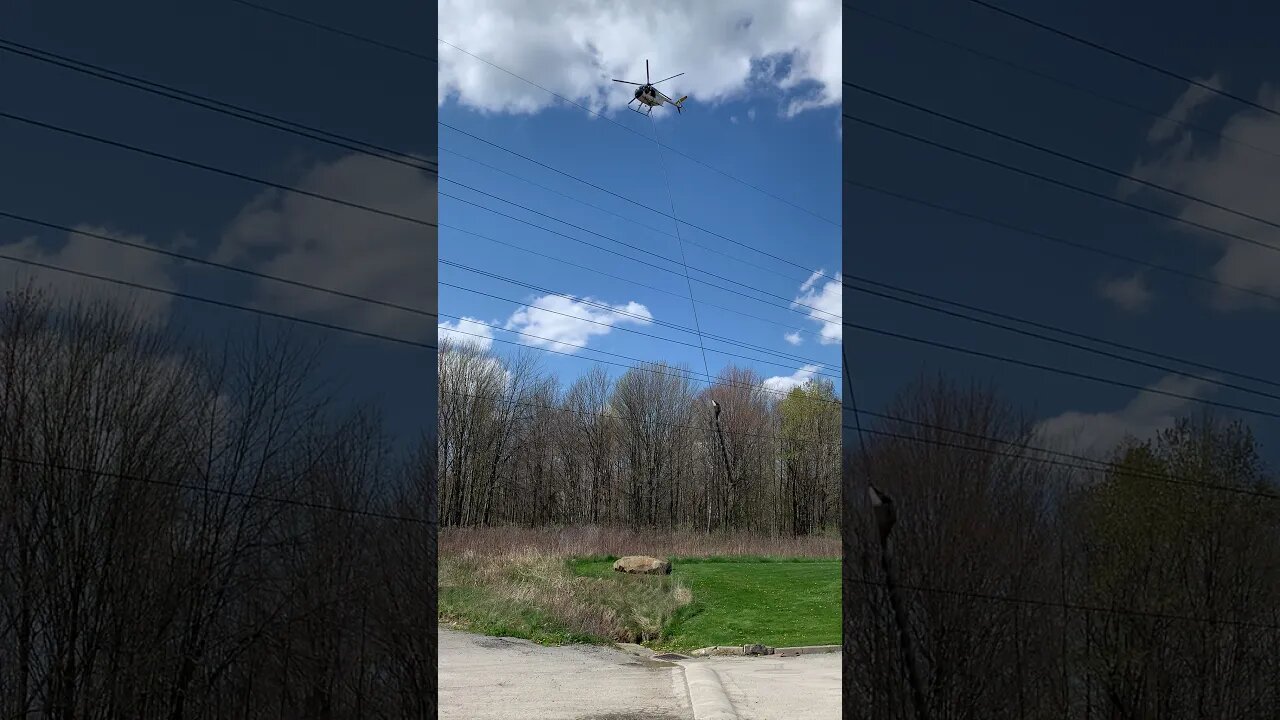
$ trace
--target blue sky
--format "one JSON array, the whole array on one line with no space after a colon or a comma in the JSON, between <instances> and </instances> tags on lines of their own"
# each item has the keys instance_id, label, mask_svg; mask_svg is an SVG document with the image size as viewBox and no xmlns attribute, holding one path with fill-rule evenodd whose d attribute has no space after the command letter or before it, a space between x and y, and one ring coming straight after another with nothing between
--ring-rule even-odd
<instances>
[{"instance_id":1,"label":"blue sky","mask_svg":"<svg viewBox=\"0 0 1280 720\"><path fill-rule=\"evenodd\" d=\"M856 0L854 6L1147 109L1213 130L1200 134L1038 78L846 10L845 78L890 95L1275 221L1273 178L1280 168L1280 119L972 5ZM846 263L850 271L888 283L1256 376L1274 376L1276 306L1238 302L1243 295L1064 247L851 187L845 199L845 215L859 227ZM874 128L846 122L845 178L1280 296L1280 253L1259 249L947 153ZM1269 30L1280 20L1274 7L1251 6L1248 17L1188 3L1106 4L1090 0L1004 7L1276 108L1273 84L1280 53ZM938 371L994 382L1009 397L1030 408L1064 441L1081 429L1090 441L1111 440L1126 429L1143 435L1196 405L851 330L846 337L860 401L876 410L917 374ZM1199 397L1277 411L1275 400L1175 377L849 291L845 316L853 322ZM849 88L845 90L844 110L865 119L1182 217L1280 246L1277 228L1228 215L1150 190L1132 194L1116 178L998 140ZM1263 441L1266 456L1276 459L1275 419L1245 416ZM1221 132L1256 148L1220 139Z\"/></svg>"},{"instance_id":2,"label":"blue sky","mask_svg":"<svg viewBox=\"0 0 1280 720\"><path fill-rule=\"evenodd\" d=\"M261 186L0 119L1 209L68 226L88 226L148 244L381 300L432 310L434 300L432 230L324 203L274 197ZM372 47L229 2L167 3L147 1L125 13L96 3L67 0L53 3L11 2L1 34L6 39L411 154L435 155L434 108L429 93L412 90L435 65ZM10 54L0 53L4 111L270 180L429 219L434 213L434 176ZM291 315L431 343L434 320L304 291L282 293L232 273L182 264L161 256L9 220L0 220L0 252ZM430 351L295 325L299 337L327 343L322 373L340 383L340 399L379 401L396 436L410 439L435 419L422 407L429 396ZM342 3L273 1L270 6L433 55L420 30L435 20L416 3L383 3L356 11ZM254 315L138 293L148 309L201 334L254 323ZM63 293L100 293L104 285L43 272L36 280ZM0 261L6 287L16 277L13 263Z\"/></svg>"},{"instance_id":3,"label":"blue sky","mask_svg":"<svg viewBox=\"0 0 1280 720\"><path fill-rule=\"evenodd\" d=\"M502 339L571 352L572 357L538 352L543 366L567 384L590 367L589 357L627 363L593 349L646 360L682 363L702 374L703 364L680 256L683 240L701 332L756 346L748 349L705 338L712 375L729 363L752 368L778 389L815 371L839 378L839 285L821 295L840 269L840 133L836 103L822 104L823 81L807 62L782 53L735 80L721 68L713 79L694 54L680 64L683 34L651 39L652 47L627 58L603 50L593 71L589 54L580 59L587 69L522 65L521 57L539 57L542 44L564 34L598 38L617 29L592 16L561 18L562 34L540 27L511 39L478 38L468 47L465 29L442 5L440 38L612 117L618 125L563 102L449 46L442 44L441 169L441 195L440 306L442 324L495 337L494 350L504 354L518 349ZM643 80L645 54L651 59L654 81L682 71L686 74L659 86L674 97L690 94L684 114L658 108L653 121L623 108L633 88L608 81L608 76ZM730 25L742 19L682 3L666 3L668 11L688 12L687 32ZM804 45L809 36L799 27L789 39L746 37L719 49L751 58L755 47ZM658 155L654 128L664 145L803 208L798 209L667 149ZM606 189L606 193L476 139L484 139ZM598 249L468 204L476 203L607 249ZM575 305L547 291L585 298L623 311L612 315L602 307ZM589 347L586 351L520 336L506 328ZM606 322L608 327L537 311L537 306ZM484 26L485 11L467 7L468 26ZM597 74L584 87L573 84L584 71ZM458 325L459 316L496 326ZM778 78L812 74L792 85ZM831 277L805 284L817 270ZM814 105L787 115L806 99ZM681 223L677 239L671 204ZM699 278L734 291L711 288Z\"/></svg>"}]
</instances>

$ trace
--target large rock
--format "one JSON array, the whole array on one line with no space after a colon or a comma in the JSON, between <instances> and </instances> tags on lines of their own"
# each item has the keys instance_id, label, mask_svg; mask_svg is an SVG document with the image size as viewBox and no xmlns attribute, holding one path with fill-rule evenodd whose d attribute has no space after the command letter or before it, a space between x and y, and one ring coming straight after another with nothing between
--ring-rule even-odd
<instances>
[{"instance_id":1,"label":"large rock","mask_svg":"<svg viewBox=\"0 0 1280 720\"><path fill-rule=\"evenodd\" d=\"M671 565L668 561L648 556L628 556L618 559L613 565L614 571L632 574L641 574L650 575L659 574L666 575L671 573Z\"/></svg>"}]
</instances>

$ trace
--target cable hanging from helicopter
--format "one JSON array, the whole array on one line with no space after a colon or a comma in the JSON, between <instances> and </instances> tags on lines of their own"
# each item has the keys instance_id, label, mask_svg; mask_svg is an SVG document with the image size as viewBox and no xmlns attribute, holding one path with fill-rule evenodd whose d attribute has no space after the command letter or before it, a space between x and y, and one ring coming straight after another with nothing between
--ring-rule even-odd
<instances>
[{"instance_id":1,"label":"cable hanging from helicopter","mask_svg":"<svg viewBox=\"0 0 1280 720\"><path fill-rule=\"evenodd\" d=\"M646 81L642 83L617 79L612 81L637 86L632 98L627 104L628 108L641 114L651 115L653 109L667 103L674 107L678 113L682 113L682 103L687 99L687 95L674 100L654 87L658 84L683 75L683 72L655 82L650 82L649 61L645 59ZM644 110L631 107L631 103L638 102L644 106Z\"/></svg>"}]
</instances>

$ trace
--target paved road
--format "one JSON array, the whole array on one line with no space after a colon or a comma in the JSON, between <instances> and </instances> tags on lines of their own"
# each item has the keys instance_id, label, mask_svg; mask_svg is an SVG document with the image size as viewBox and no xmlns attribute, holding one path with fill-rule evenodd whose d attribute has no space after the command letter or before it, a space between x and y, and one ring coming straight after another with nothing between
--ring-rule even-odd
<instances>
[{"instance_id":1,"label":"paved road","mask_svg":"<svg viewBox=\"0 0 1280 720\"><path fill-rule=\"evenodd\" d=\"M696 720L682 665L712 668L738 720L837 720L840 716L840 653L788 657L691 659L675 664L644 659L616 649L591 646L544 647L522 640L479 636L441 628L439 632L439 719L444 720L508 720L535 718L542 720ZM693 677L706 675L695 671Z\"/></svg>"},{"instance_id":2,"label":"paved road","mask_svg":"<svg viewBox=\"0 0 1280 720\"><path fill-rule=\"evenodd\" d=\"M522 640L486 637L439 629L439 719L444 720L634 720L689 720L693 717L681 667L643 659L618 650L592 646L544 647Z\"/></svg>"},{"instance_id":3,"label":"paved road","mask_svg":"<svg viewBox=\"0 0 1280 720\"><path fill-rule=\"evenodd\" d=\"M731 657L703 660L715 670L740 720L838 720L841 716L841 681L840 652L790 657Z\"/></svg>"}]
</instances>

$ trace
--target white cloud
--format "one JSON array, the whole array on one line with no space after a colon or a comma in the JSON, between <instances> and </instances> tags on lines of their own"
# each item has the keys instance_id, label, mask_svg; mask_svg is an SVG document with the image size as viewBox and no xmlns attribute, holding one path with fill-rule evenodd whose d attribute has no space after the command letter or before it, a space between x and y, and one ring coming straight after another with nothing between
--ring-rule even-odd
<instances>
[{"instance_id":1,"label":"white cloud","mask_svg":"<svg viewBox=\"0 0 1280 720\"><path fill-rule=\"evenodd\" d=\"M1280 117L1252 108L1247 108L1233 115L1225 124L1221 133L1241 142L1209 138L1183 131L1176 141L1166 142L1153 159L1136 161L1130 173L1148 181L1258 217L1280 222L1276 208L1273 178L1278 159L1270 153L1280 154ZM1280 253L1179 223L1171 228L1194 235L1220 249L1220 254L1210 273L1217 281L1265 294L1280 294ZM1150 189L1152 196L1173 203L1173 211L1179 218L1250 238L1272 246L1280 246L1280 229L1188 200L1169 201L1167 194ZM1260 306L1276 307L1268 300L1222 287L1211 298L1221 311ZM1280 91L1266 83L1258 91L1257 102L1265 107L1280 107ZM1200 95L1208 92L1197 89L1194 100L1185 95L1176 102L1172 112L1185 114L1205 100ZM1127 180L1119 186L1121 194L1136 192L1137 184ZM1152 138L1167 139L1170 134L1152 127Z\"/></svg>"},{"instance_id":2,"label":"white cloud","mask_svg":"<svg viewBox=\"0 0 1280 720\"><path fill-rule=\"evenodd\" d=\"M809 318L820 324L820 343L825 345L841 343L842 338L842 293L839 279L829 280L819 288L815 289L819 279L825 276L821 269L816 271L801 285L799 294L793 301L793 307L807 306Z\"/></svg>"},{"instance_id":3,"label":"white cloud","mask_svg":"<svg viewBox=\"0 0 1280 720\"><path fill-rule=\"evenodd\" d=\"M595 0L561 0L550 13L542 4L516 0L440 0L438 37L594 110L620 110L634 88L611 82L612 78L643 81L645 58L650 60L653 81L684 71L685 75L661 86L672 97L689 94L691 102L712 103L752 93L783 94L784 115L792 115L812 108L837 106L841 99L842 59L842 10L838 0L742 0L732 3L691 0L654 0L643 3L606 3ZM441 42L439 55L438 100L442 104L452 97L463 105L484 111L533 113L560 102L548 93ZM782 59L789 61L785 71L763 75L761 68L778 68Z\"/></svg>"},{"instance_id":4,"label":"white cloud","mask_svg":"<svg viewBox=\"0 0 1280 720\"><path fill-rule=\"evenodd\" d=\"M750 108L747 112L747 116L750 121L754 121L756 115L756 111L754 108Z\"/></svg>"},{"instance_id":5,"label":"white cloud","mask_svg":"<svg viewBox=\"0 0 1280 720\"><path fill-rule=\"evenodd\" d=\"M1146 310L1150 304L1153 297L1145 277L1141 273L1128 277L1120 277L1107 280L1100 284L1099 291L1103 298L1108 300L1124 310L1136 313Z\"/></svg>"},{"instance_id":6,"label":"white cloud","mask_svg":"<svg viewBox=\"0 0 1280 720\"><path fill-rule=\"evenodd\" d=\"M802 335L798 332L792 332L784 334L784 338L790 345L797 346L803 343Z\"/></svg>"},{"instance_id":7,"label":"white cloud","mask_svg":"<svg viewBox=\"0 0 1280 720\"><path fill-rule=\"evenodd\" d=\"M249 203L231 224L214 255L217 261L246 264L260 271L395 304L431 310L434 288L426 283L435 275L436 231L431 227L297 194L272 190L262 193ZM419 170L364 155L349 155L328 164L319 164L293 183L294 187L404 216L434 221L437 215L436 179ZM434 335L433 323L422 315L264 280L255 283L255 304L283 312L405 338L423 340Z\"/></svg>"},{"instance_id":8,"label":"white cloud","mask_svg":"<svg viewBox=\"0 0 1280 720\"><path fill-rule=\"evenodd\" d=\"M1175 122L1157 119L1148 134L1147 141L1153 144L1158 144L1166 141L1185 131L1179 123L1187 123L1196 110L1215 97L1215 93L1199 85L1189 84L1186 90L1173 104L1170 110L1164 115ZM1206 79L1198 79L1199 82L1218 91L1224 89L1218 74Z\"/></svg>"},{"instance_id":9,"label":"white cloud","mask_svg":"<svg viewBox=\"0 0 1280 720\"><path fill-rule=\"evenodd\" d=\"M5 254L28 260L170 291L175 290L177 285L172 273L179 264L170 258L154 253L110 243L101 239L69 232L60 247L53 249L35 237L27 237L17 242L0 245ZM140 318L159 323L167 320L173 301L172 295L136 289L29 265L11 264L16 269L15 278L21 284L29 281L37 287L46 290L56 300L72 300L101 301L135 310ZM73 228L79 231L101 235L151 247L159 247L142 236L121 233L102 227L81 224Z\"/></svg>"},{"instance_id":10,"label":"white cloud","mask_svg":"<svg viewBox=\"0 0 1280 720\"><path fill-rule=\"evenodd\" d=\"M1141 440L1151 439L1160 430L1171 426L1177 418L1193 401L1180 398L1144 392L1139 394L1123 408L1112 412L1087 413L1070 411L1043 421L1036 426L1038 442L1054 449L1063 448L1095 457L1103 457L1128 435ZM1202 397L1213 386L1202 380L1170 375L1148 387L1193 398Z\"/></svg>"},{"instance_id":11,"label":"white cloud","mask_svg":"<svg viewBox=\"0 0 1280 720\"><path fill-rule=\"evenodd\" d=\"M454 342L461 344L469 344L484 352L490 350L493 344L493 323L485 323L479 320L464 316L456 322L442 321L438 326L438 338L442 340L447 338Z\"/></svg>"},{"instance_id":12,"label":"white cloud","mask_svg":"<svg viewBox=\"0 0 1280 720\"><path fill-rule=\"evenodd\" d=\"M590 298L575 301L555 294L536 299L513 313L505 325L506 329L528 334L519 337L523 343L571 354L585 346L593 336L602 336L610 333L615 325L629 323L643 326L651 324L652 314L645 306L633 301L619 305L612 305Z\"/></svg>"},{"instance_id":13,"label":"white cloud","mask_svg":"<svg viewBox=\"0 0 1280 720\"><path fill-rule=\"evenodd\" d=\"M790 376L774 376L763 381L763 386L766 390L784 393L802 385L815 376L819 368L815 365L805 365Z\"/></svg>"}]
</instances>

